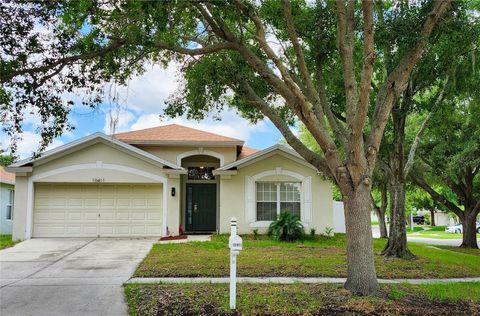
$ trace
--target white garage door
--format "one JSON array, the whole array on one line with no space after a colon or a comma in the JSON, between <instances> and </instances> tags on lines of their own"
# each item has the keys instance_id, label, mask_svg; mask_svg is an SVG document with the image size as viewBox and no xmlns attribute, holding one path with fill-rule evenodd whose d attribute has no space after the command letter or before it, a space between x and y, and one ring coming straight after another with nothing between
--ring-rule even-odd
<instances>
[{"instance_id":1,"label":"white garage door","mask_svg":"<svg viewBox=\"0 0 480 316\"><path fill-rule=\"evenodd\" d=\"M122 185L100 184L35 184L33 230L33 237L98 237L147 236L160 236L162 229L162 185Z\"/></svg>"}]
</instances>

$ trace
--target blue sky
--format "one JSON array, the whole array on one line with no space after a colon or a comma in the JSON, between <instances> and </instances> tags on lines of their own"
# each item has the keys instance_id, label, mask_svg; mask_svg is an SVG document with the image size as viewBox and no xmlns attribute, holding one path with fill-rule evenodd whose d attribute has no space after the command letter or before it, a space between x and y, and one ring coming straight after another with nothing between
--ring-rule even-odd
<instances>
[{"instance_id":1,"label":"blue sky","mask_svg":"<svg viewBox=\"0 0 480 316\"><path fill-rule=\"evenodd\" d=\"M201 121L190 121L182 117L173 119L166 119L160 120L159 115L164 107L164 102L167 97L176 91L178 75L175 65L171 65L166 70L156 66L150 68L144 75L132 79L127 88L119 88L118 93L121 97L121 108L117 132L133 130L174 123L245 140L247 146L259 149L263 149L276 143L283 138L270 121L264 121L254 125L239 117L234 111L226 110L219 115L222 119L218 121L211 117ZM98 131L110 134L108 114L109 105L105 104L94 110L75 106L70 115L70 120L76 129L55 140L49 148L53 148ZM34 113L26 115L23 138L18 145L18 154L23 158L27 157L39 146L40 137L34 132L39 123L38 118ZM9 150L10 139L2 132L0 136L0 148Z\"/></svg>"}]
</instances>

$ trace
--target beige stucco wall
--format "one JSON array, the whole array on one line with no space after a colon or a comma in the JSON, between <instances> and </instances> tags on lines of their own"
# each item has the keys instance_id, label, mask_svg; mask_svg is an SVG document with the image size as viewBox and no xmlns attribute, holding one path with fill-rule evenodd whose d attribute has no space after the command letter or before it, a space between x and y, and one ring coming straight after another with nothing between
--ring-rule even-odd
<instances>
[{"instance_id":1,"label":"beige stucco wall","mask_svg":"<svg viewBox=\"0 0 480 316\"><path fill-rule=\"evenodd\" d=\"M19 176L17 175L15 180L16 184L14 202L14 210L12 230L12 240L22 240L25 238L26 218L27 203L28 181L28 177Z\"/></svg>"},{"instance_id":2,"label":"beige stucco wall","mask_svg":"<svg viewBox=\"0 0 480 316\"><path fill-rule=\"evenodd\" d=\"M159 166L149 163L131 155L102 143L98 143L62 157L42 164L37 164L34 168L32 176L60 168L74 165L101 162L103 164L112 164L129 167L142 170L159 176L166 177ZM153 180L138 175L134 175L115 170L116 171L101 168L101 167L90 170L71 171L39 180L42 182L92 182L92 178L104 178L106 182L113 183L125 182L130 183L143 183L154 182Z\"/></svg>"},{"instance_id":3,"label":"beige stucco wall","mask_svg":"<svg viewBox=\"0 0 480 316\"><path fill-rule=\"evenodd\" d=\"M200 147L188 146L150 146L134 145L137 147L161 158L171 162L177 165L177 155L187 152L194 151L198 151ZM224 165L228 164L236 160L237 155L236 150L236 145L231 147L201 147L200 151L198 154L202 154L200 152L211 151L221 154L224 158ZM208 155L204 153L203 154Z\"/></svg>"},{"instance_id":4,"label":"beige stucco wall","mask_svg":"<svg viewBox=\"0 0 480 316\"><path fill-rule=\"evenodd\" d=\"M237 217L238 228L239 234L251 233L254 228L247 220L245 209L245 180L246 176L253 176L262 172L272 170L279 168L297 173L306 177L310 176L312 179L311 190L312 188L312 219L310 223L304 224L307 232L309 232L311 228L315 228L317 233L323 233L326 227L333 227L332 193L331 184L327 181L322 179L315 170L278 154L273 156L239 169L237 175L233 175L230 179L221 178L220 183L220 233L228 233L230 229L230 217ZM262 178L260 181L289 181L298 182L298 180L284 175L273 175ZM267 228L258 228L259 232L264 233Z\"/></svg>"},{"instance_id":5,"label":"beige stucco wall","mask_svg":"<svg viewBox=\"0 0 480 316\"><path fill-rule=\"evenodd\" d=\"M169 179L168 184L167 196L168 200L167 202L168 204L167 225L171 234L174 235L179 235L180 218L181 220L180 211L181 196L180 192L181 188L180 183L180 177L174 178ZM171 194L171 191L174 186L176 192L173 198Z\"/></svg>"},{"instance_id":6,"label":"beige stucco wall","mask_svg":"<svg viewBox=\"0 0 480 316\"><path fill-rule=\"evenodd\" d=\"M18 176L15 200L15 215L13 229L13 239L26 239L25 232L26 228L28 204L28 188L29 178L34 182L91 183L99 179L105 183L159 183L159 179L153 179L144 175L146 174L153 175L165 179L169 184L169 191L172 184L178 186L176 179L168 179L168 176L162 172L160 166L144 161L125 152L102 143L97 143L57 159L35 165L31 174L27 177ZM169 198L167 221L169 225L175 226L174 220L170 223L169 212L175 216L177 221L179 217L179 204L178 197ZM59 169L64 168L62 173L36 179L39 175L44 175ZM75 166L87 164L93 166L88 169L72 170ZM117 168L121 168L118 170L112 170L107 168L107 166ZM178 230L178 225L176 225L176 230Z\"/></svg>"}]
</instances>

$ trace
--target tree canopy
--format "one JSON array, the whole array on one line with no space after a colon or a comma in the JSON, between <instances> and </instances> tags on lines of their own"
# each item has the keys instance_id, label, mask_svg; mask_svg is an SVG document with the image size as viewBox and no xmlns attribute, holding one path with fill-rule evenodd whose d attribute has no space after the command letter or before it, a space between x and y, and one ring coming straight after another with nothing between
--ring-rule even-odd
<instances>
[{"instance_id":1,"label":"tree canopy","mask_svg":"<svg viewBox=\"0 0 480 316\"><path fill-rule=\"evenodd\" d=\"M124 85L130 77L143 73L147 64L179 63L183 76L182 88L169 101L165 114L173 116L185 114L189 118L197 119L226 107L233 107L243 116L255 122L266 117L276 126L290 146L306 160L339 186L346 209L348 279L345 286L356 293L369 294L377 289L370 226L370 194L373 171L384 132L392 107L405 90L412 71L431 44L431 40L448 33L448 24L466 12L464 2L440 1L315 1L266 0L261 2L240 0L226 1L174 1L81 0L75 1L4 2L0 4L1 28L6 30L1 43L0 80L1 84L2 119L8 118L7 131L14 135L20 131L23 114L35 107L42 118L41 133L45 143L68 128L67 113L73 101L67 94L82 91L84 103L93 107L101 101L101 85L110 79ZM295 122L301 122L308 129L321 151L317 153L308 148L290 129ZM378 72L376 57L386 53L385 46L391 47L385 72Z\"/></svg>"}]
</instances>

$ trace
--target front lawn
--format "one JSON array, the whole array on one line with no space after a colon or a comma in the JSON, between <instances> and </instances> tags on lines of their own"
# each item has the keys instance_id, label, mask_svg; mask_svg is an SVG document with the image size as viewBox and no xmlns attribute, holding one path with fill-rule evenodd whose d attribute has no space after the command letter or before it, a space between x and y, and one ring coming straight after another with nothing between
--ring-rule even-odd
<instances>
[{"instance_id":1,"label":"front lawn","mask_svg":"<svg viewBox=\"0 0 480 316\"><path fill-rule=\"evenodd\" d=\"M12 239L12 235L0 235L0 249L2 249L14 246L19 241L13 241Z\"/></svg>"},{"instance_id":2,"label":"front lawn","mask_svg":"<svg viewBox=\"0 0 480 316\"><path fill-rule=\"evenodd\" d=\"M477 315L480 311L480 283L455 284L438 284L425 286L403 285L382 285L378 296L358 297L343 289L341 285L329 284L296 284L290 285L268 284L239 284L237 290L237 311L231 311L228 307L229 298L228 284L125 284L125 292L129 307L129 313L133 316L162 315L423 315Z\"/></svg>"},{"instance_id":3,"label":"front lawn","mask_svg":"<svg viewBox=\"0 0 480 316\"><path fill-rule=\"evenodd\" d=\"M445 226L436 226L431 228L427 227L424 228L420 227L415 227L414 231L413 232L407 229L407 232L410 237L428 238L441 239L462 239L462 234L451 233L445 232ZM477 234L477 238L480 238L480 234Z\"/></svg>"},{"instance_id":4,"label":"front lawn","mask_svg":"<svg viewBox=\"0 0 480 316\"><path fill-rule=\"evenodd\" d=\"M265 236L259 236L260 240L254 240L252 236L244 236L244 249L238 257L238 275L251 277L284 276L309 277L346 277L346 262L345 235L338 234L330 238L318 236L313 240L302 242L286 243L274 241ZM178 244L155 244L150 252L136 270L134 277L223 277L229 275L229 260L228 235L214 235L211 242L194 242ZM411 250L418 258L412 261L396 259L386 259L378 254L375 257L378 278L440 278L480 276L480 256L469 253L464 253L433 247L426 244L416 243L408 243ZM376 252L380 252L385 244L385 239L374 239L374 248Z\"/></svg>"}]
</instances>

